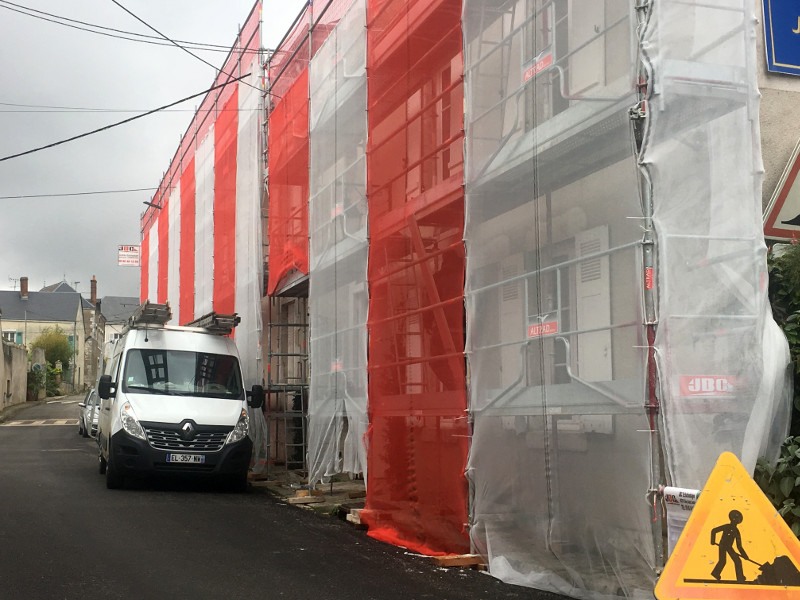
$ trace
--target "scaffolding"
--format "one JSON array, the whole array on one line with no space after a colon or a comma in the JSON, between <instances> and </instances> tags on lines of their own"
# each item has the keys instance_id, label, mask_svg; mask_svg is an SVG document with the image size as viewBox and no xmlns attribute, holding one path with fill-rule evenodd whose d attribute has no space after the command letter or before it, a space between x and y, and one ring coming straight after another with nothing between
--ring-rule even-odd
<instances>
[{"instance_id":1,"label":"scaffolding","mask_svg":"<svg viewBox=\"0 0 800 600\"><path fill-rule=\"evenodd\" d=\"M269 322L267 326L267 360L265 418L267 423L267 446L269 454L267 458L266 473L280 465L286 470L307 472L307 425L308 387L308 357L307 346L308 325L303 323L283 323Z\"/></svg>"}]
</instances>

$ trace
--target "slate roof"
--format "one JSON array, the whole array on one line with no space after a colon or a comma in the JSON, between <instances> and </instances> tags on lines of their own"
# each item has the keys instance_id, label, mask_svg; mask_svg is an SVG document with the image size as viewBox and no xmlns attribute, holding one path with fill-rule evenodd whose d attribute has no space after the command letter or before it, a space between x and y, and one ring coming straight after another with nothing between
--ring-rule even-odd
<instances>
[{"instance_id":1,"label":"slate roof","mask_svg":"<svg viewBox=\"0 0 800 600\"><path fill-rule=\"evenodd\" d=\"M14 321L75 322L78 310L82 303L82 297L76 292L51 293L47 292L30 292L27 300L22 299L18 290L0 290L0 309L3 321Z\"/></svg>"},{"instance_id":2,"label":"slate roof","mask_svg":"<svg viewBox=\"0 0 800 600\"><path fill-rule=\"evenodd\" d=\"M61 282L44 287L39 291L43 292L74 293L77 291L64 281Z\"/></svg>"},{"instance_id":3,"label":"slate roof","mask_svg":"<svg viewBox=\"0 0 800 600\"><path fill-rule=\"evenodd\" d=\"M106 296L100 299L101 314L106 318L106 322L110 324L119 323L124 323L132 313L140 304L139 297L133 297Z\"/></svg>"}]
</instances>

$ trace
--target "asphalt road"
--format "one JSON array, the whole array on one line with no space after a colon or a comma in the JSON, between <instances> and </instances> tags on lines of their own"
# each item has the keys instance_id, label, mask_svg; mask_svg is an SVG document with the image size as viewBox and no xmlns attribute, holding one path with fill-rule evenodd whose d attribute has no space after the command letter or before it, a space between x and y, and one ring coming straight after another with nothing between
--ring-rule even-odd
<instances>
[{"instance_id":1,"label":"asphalt road","mask_svg":"<svg viewBox=\"0 0 800 600\"><path fill-rule=\"evenodd\" d=\"M508 585L474 569L438 568L430 560L374 540L344 521L285 504L258 487L243 494L228 493L211 486L167 481L109 491L98 472L95 441L78 436L76 424L58 424L60 419L76 419L78 397L68 397L57 403L40 403L4 415L0 427L0 593L1 600L120 599L293 599L304 600L519 599L558 600L561 596ZM21 420L50 420L56 424L14 425Z\"/></svg>"}]
</instances>

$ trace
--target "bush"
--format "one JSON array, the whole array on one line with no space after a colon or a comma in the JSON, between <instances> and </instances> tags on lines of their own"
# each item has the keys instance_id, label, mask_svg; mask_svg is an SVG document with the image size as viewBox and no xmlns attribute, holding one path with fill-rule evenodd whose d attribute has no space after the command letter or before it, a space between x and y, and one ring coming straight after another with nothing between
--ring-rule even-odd
<instances>
[{"instance_id":1,"label":"bush","mask_svg":"<svg viewBox=\"0 0 800 600\"><path fill-rule=\"evenodd\" d=\"M57 377L61 375L62 370L54 368L48 361L47 366L46 393L48 397L60 395L59 383Z\"/></svg>"},{"instance_id":2,"label":"bush","mask_svg":"<svg viewBox=\"0 0 800 600\"><path fill-rule=\"evenodd\" d=\"M794 405L791 422L790 435L800 437L800 374L798 357L800 353L800 245L775 245L768 254L769 294L774 319L782 329L788 341L794 376Z\"/></svg>"},{"instance_id":3,"label":"bush","mask_svg":"<svg viewBox=\"0 0 800 600\"><path fill-rule=\"evenodd\" d=\"M800 483L800 436L787 438L781 449L781 455L774 467L764 459L760 458L757 465L754 479L790 527L794 534L800 538Z\"/></svg>"},{"instance_id":4,"label":"bush","mask_svg":"<svg viewBox=\"0 0 800 600\"><path fill-rule=\"evenodd\" d=\"M769 296L774 318L783 331L788 341L794 376L794 402L789 436L782 445L780 457L774 467L763 458L759 458L754 475L754 479L790 527L796 536L800 537L800 394L800 371L798 358L800 354L800 244L781 244L773 247L767 255L769 278Z\"/></svg>"},{"instance_id":5,"label":"bush","mask_svg":"<svg viewBox=\"0 0 800 600\"><path fill-rule=\"evenodd\" d=\"M27 374L27 389L29 398L37 399L40 392L44 385L44 371L31 369Z\"/></svg>"}]
</instances>

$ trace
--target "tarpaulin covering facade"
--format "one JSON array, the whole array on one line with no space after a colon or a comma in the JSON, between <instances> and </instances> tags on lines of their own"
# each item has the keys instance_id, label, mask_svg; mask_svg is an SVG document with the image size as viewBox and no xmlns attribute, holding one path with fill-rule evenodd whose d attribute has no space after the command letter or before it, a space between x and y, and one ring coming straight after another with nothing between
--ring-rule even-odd
<instances>
[{"instance_id":1,"label":"tarpaulin covering facade","mask_svg":"<svg viewBox=\"0 0 800 600\"><path fill-rule=\"evenodd\" d=\"M456 553L469 551L467 535L467 485L464 475L468 438L463 350L463 208L463 110L461 14L459 2L423 0L367 1L367 85L368 93L367 190L369 213L369 374L368 493L361 519L368 524L371 536L426 553Z\"/></svg>"},{"instance_id":2,"label":"tarpaulin covering facade","mask_svg":"<svg viewBox=\"0 0 800 600\"><path fill-rule=\"evenodd\" d=\"M300 275L308 275L309 133L309 113L308 62L310 57L309 34L311 11L310 5L303 12L270 59L268 70L269 100L268 133L268 216L268 294L272 295L289 280Z\"/></svg>"},{"instance_id":3,"label":"tarpaulin covering facade","mask_svg":"<svg viewBox=\"0 0 800 600\"><path fill-rule=\"evenodd\" d=\"M313 46L317 49L309 68L310 98L310 286L309 290L310 336L309 358L312 366L310 385L308 455L309 481L318 482L338 473L367 474L365 439L367 424L367 316L368 309L367 266L368 253L365 144L367 137L366 21L364 0L356 0L343 17L332 4L325 13L325 26L316 21L311 36ZM334 17L339 24L333 29Z\"/></svg>"},{"instance_id":4,"label":"tarpaulin covering facade","mask_svg":"<svg viewBox=\"0 0 800 600\"><path fill-rule=\"evenodd\" d=\"M247 385L261 383L260 351L262 270L260 205L261 177L260 143L261 69L259 58L260 45L260 3L256 3L225 63L213 84L216 88L205 96L151 202L161 208L148 208L142 219L143 252L141 299L171 304L174 323L184 324L213 311L222 314L237 313L242 320L235 332Z\"/></svg>"},{"instance_id":5,"label":"tarpaulin covering facade","mask_svg":"<svg viewBox=\"0 0 800 600\"><path fill-rule=\"evenodd\" d=\"M468 471L473 490L471 538L476 550L488 558L491 573L507 581L582 597L650 597L661 560L661 528L655 507L643 498L661 483L700 488L721 451L731 450L753 462L787 431L786 394L780 394L787 357L784 343L769 317L765 283L765 249L760 228L760 194L752 5L736 1L650 3L645 11L625 0L555 2L466 0L464 18L467 134L466 285L471 412L474 424Z\"/></svg>"}]
</instances>

